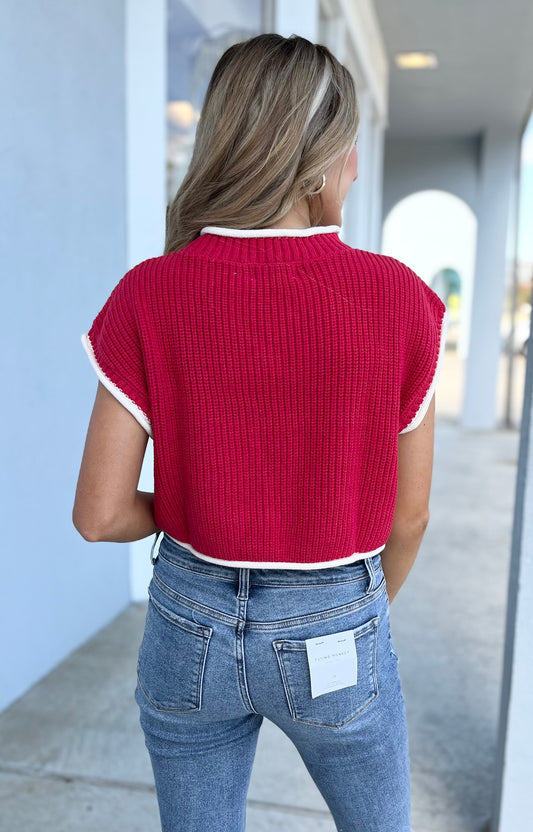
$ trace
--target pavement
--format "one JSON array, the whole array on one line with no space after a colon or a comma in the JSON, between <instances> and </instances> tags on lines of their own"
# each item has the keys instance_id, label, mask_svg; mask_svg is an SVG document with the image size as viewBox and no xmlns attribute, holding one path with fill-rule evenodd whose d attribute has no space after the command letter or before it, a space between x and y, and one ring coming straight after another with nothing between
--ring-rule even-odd
<instances>
[{"instance_id":1,"label":"pavement","mask_svg":"<svg viewBox=\"0 0 533 832\"><path fill-rule=\"evenodd\" d=\"M519 432L515 430L476 431L464 430L437 410L434 465L428 527L412 571L390 607L392 639L399 654L399 668L407 711L411 768L413 832L481 832L489 818L493 788ZM103 832L161 832L153 778L134 699L137 654L144 626L146 602L133 603L0 715L0 832ZM273 723L263 720L248 796L247 832L336 832L332 817L292 743Z\"/></svg>"}]
</instances>

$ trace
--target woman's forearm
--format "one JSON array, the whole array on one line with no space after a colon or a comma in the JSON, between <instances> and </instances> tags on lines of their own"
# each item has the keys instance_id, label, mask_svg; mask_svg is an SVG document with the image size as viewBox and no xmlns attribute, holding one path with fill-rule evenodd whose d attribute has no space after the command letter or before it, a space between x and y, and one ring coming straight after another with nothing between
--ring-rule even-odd
<instances>
[{"instance_id":1,"label":"woman's forearm","mask_svg":"<svg viewBox=\"0 0 533 832\"><path fill-rule=\"evenodd\" d=\"M105 529L98 535L97 542L130 542L142 539L159 531L154 519L154 492L146 492L137 490L134 502L129 511L124 511Z\"/></svg>"},{"instance_id":2,"label":"woman's forearm","mask_svg":"<svg viewBox=\"0 0 533 832\"><path fill-rule=\"evenodd\" d=\"M429 517L416 523L404 524L395 523L385 547L381 553L382 568L385 575L389 604L393 600L406 578L415 560L428 523Z\"/></svg>"}]
</instances>

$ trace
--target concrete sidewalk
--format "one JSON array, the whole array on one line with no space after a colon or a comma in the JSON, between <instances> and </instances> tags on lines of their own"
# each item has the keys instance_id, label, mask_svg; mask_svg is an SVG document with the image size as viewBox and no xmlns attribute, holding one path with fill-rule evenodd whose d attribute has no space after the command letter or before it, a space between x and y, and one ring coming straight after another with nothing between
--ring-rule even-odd
<instances>
[{"instance_id":1,"label":"concrete sidewalk","mask_svg":"<svg viewBox=\"0 0 533 832\"><path fill-rule=\"evenodd\" d=\"M401 660L399 665L409 724L414 832L477 832L488 818L493 785L515 483L519 435L517 431L476 432L463 430L450 422L437 420L430 523L411 574L390 608L392 635ZM104 832L161 832L153 778L133 696L138 648L142 637L147 604L135 603L0 715L0 832ZM247 832L336 832L330 813L290 741L271 722L263 721L249 793Z\"/></svg>"}]
</instances>

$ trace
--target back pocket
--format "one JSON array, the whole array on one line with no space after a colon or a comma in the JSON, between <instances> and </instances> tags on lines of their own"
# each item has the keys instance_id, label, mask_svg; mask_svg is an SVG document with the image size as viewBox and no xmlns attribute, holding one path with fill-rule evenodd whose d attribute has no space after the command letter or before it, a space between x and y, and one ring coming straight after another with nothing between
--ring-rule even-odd
<instances>
[{"instance_id":1,"label":"back pocket","mask_svg":"<svg viewBox=\"0 0 533 832\"><path fill-rule=\"evenodd\" d=\"M139 650L137 666L137 677L139 685L147 698L157 710L179 712L193 712L201 709L203 679L208 647L213 630L181 616L166 607L152 595L149 589L149 599L144 634Z\"/></svg>"},{"instance_id":2,"label":"back pocket","mask_svg":"<svg viewBox=\"0 0 533 832\"><path fill-rule=\"evenodd\" d=\"M311 682L305 640L281 639L272 642L281 673L289 710L294 721L326 727L340 728L357 717L379 694L376 669L379 615L352 630L355 642L357 657L357 684L311 698Z\"/></svg>"}]
</instances>

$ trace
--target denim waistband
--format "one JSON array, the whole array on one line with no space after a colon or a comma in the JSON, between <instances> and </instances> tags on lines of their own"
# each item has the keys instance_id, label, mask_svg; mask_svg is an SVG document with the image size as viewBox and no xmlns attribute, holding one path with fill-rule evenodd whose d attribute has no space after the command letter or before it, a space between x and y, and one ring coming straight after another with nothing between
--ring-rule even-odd
<instances>
[{"instance_id":1,"label":"denim waistband","mask_svg":"<svg viewBox=\"0 0 533 832\"><path fill-rule=\"evenodd\" d=\"M372 556L334 567L329 567L308 569L248 568L238 566L234 567L223 564L215 564L201 559L175 541L164 531L159 543L159 549L164 558L177 565L204 575L229 579L233 579L237 572L248 572L252 582L292 585L334 583L341 581L353 580L366 575L370 576L372 587L376 582L376 576L382 568L380 552ZM157 542L157 536L152 547L151 560L153 564L159 553L153 558L153 551Z\"/></svg>"}]
</instances>

